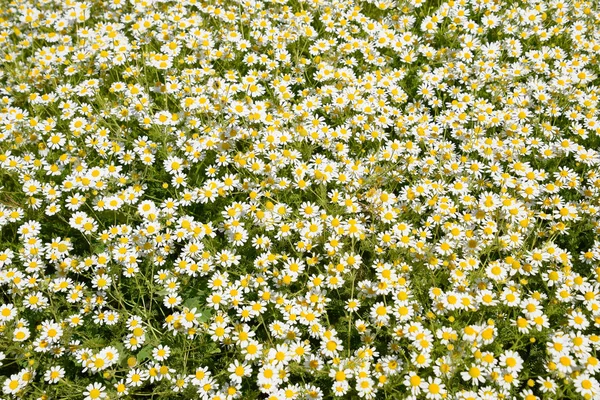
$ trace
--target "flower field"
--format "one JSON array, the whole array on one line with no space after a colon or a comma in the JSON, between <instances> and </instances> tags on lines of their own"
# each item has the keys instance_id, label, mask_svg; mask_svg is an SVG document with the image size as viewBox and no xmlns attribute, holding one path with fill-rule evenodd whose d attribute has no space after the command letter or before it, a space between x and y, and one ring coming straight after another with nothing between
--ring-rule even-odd
<instances>
[{"instance_id":1,"label":"flower field","mask_svg":"<svg viewBox=\"0 0 600 400\"><path fill-rule=\"evenodd\" d=\"M211 399L600 399L600 5L597 1L561 0L0 0L0 399Z\"/></svg>"}]
</instances>

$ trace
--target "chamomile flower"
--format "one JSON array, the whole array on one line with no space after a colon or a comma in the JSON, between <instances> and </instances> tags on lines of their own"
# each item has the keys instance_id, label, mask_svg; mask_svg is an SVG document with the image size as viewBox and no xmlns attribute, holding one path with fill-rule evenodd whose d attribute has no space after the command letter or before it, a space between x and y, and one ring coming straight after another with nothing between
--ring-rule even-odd
<instances>
[{"instance_id":1,"label":"chamomile flower","mask_svg":"<svg viewBox=\"0 0 600 400\"><path fill-rule=\"evenodd\" d=\"M105 386L97 382L86 386L85 390L83 393L84 397L85 396L84 400L93 400L102 399L107 397L106 388Z\"/></svg>"},{"instance_id":2,"label":"chamomile flower","mask_svg":"<svg viewBox=\"0 0 600 400\"><path fill-rule=\"evenodd\" d=\"M55 384L61 380L65 375L65 369L60 366L51 366L44 374L44 380L50 384Z\"/></svg>"}]
</instances>

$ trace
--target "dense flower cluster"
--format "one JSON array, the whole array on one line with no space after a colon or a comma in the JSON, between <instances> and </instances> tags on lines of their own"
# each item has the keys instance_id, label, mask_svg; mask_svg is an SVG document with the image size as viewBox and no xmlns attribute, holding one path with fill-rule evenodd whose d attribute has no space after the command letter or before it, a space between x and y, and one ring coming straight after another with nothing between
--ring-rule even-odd
<instances>
[{"instance_id":1,"label":"dense flower cluster","mask_svg":"<svg viewBox=\"0 0 600 400\"><path fill-rule=\"evenodd\" d=\"M595 1L393 0L184 0L17 0L0 8L0 377L1 392L8 399L128 398L277 399L367 398L486 399L600 398L600 142L599 97L600 11Z\"/></svg>"}]
</instances>

